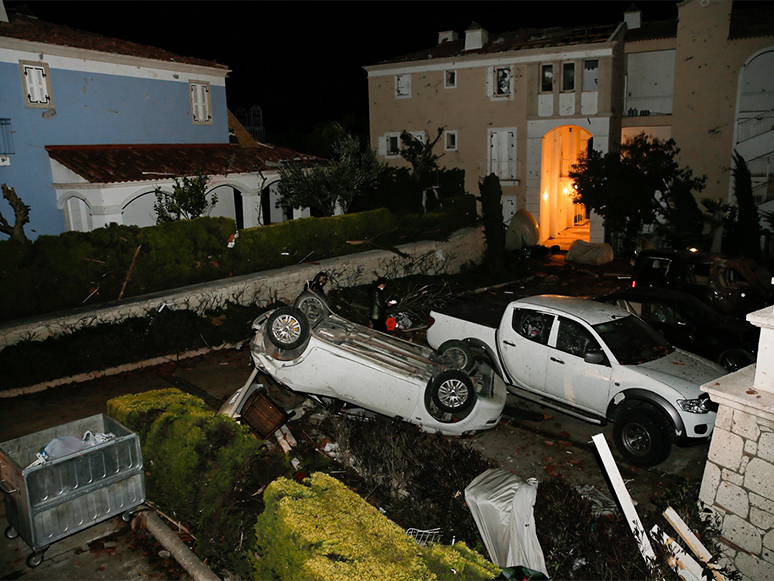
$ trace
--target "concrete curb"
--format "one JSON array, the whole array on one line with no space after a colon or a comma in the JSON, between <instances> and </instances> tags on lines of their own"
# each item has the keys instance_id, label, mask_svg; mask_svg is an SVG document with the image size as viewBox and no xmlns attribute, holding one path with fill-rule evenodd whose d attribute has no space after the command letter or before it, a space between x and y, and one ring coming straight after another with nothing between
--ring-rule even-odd
<instances>
[{"instance_id":1,"label":"concrete curb","mask_svg":"<svg viewBox=\"0 0 774 581\"><path fill-rule=\"evenodd\" d=\"M196 581L221 581L219 577L196 556L164 522L156 513L150 510L140 512L138 517L145 527L192 577Z\"/></svg>"}]
</instances>

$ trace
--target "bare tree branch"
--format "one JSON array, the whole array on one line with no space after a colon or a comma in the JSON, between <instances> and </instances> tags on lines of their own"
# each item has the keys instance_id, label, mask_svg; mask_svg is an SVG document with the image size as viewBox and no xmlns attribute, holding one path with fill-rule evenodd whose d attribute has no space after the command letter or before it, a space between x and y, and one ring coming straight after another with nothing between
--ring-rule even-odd
<instances>
[{"instance_id":1,"label":"bare tree branch","mask_svg":"<svg viewBox=\"0 0 774 581\"><path fill-rule=\"evenodd\" d=\"M5 184L1 185L3 196L11 206L14 211L14 224L10 225L0 211L0 232L7 234L13 239L26 246L29 242L24 232L24 225L29 222L29 218L30 206L26 205L16 193L14 189L9 187Z\"/></svg>"}]
</instances>

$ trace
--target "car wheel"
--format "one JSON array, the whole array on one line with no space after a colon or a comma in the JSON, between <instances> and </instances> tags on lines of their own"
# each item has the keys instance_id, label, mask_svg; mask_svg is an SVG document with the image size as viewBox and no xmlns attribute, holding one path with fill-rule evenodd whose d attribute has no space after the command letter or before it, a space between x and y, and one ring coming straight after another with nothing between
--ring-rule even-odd
<instances>
[{"instance_id":1,"label":"car wheel","mask_svg":"<svg viewBox=\"0 0 774 581\"><path fill-rule=\"evenodd\" d=\"M474 405L476 396L473 382L467 374L458 370L448 370L440 373L430 381L431 397L436 407L443 412L452 413L457 413L466 411Z\"/></svg>"},{"instance_id":2,"label":"car wheel","mask_svg":"<svg viewBox=\"0 0 774 581\"><path fill-rule=\"evenodd\" d=\"M442 357L449 359L453 364L452 369L460 370L466 372L470 372L474 364L474 357L472 352L468 345L461 341L455 340L445 341L438 349L437 354Z\"/></svg>"},{"instance_id":3,"label":"car wheel","mask_svg":"<svg viewBox=\"0 0 774 581\"><path fill-rule=\"evenodd\" d=\"M297 348L305 342L309 335L309 323L305 315L298 309L294 307L282 307L275 310L269 317L266 323L266 327L269 340L276 346L281 349L289 350Z\"/></svg>"},{"instance_id":4,"label":"car wheel","mask_svg":"<svg viewBox=\"0 0 774 581\"><path fill-rule=\"evenodd\" d=\"M294 306L302 312L308 319L310 326L314 327L318 323L330 313L330 311L324 300L320 296L313 292L309 291L304 291L294 302Z\"/></svg>"},{"instance_id":5,"label":"car wheel","mask_svg":"<svg viewBox=\"0 0 774 581\"><path fill-rule=\"evenodd\" d=\"M669 455L671 448L671 438L664 427L658 412L643 406L630 406L622 411L616 419L614 427L614 439L616 447L627 462L636 466L645 467L653 466L665 460Z\"/></svg>"},{"instance_id":6,"label":"car wheel","mask_svg":"<svg viewBox=\"0 0 774 581\"><path fill-rule=\"evenodd\" d=\"M729 372L734 372L755 362L755 360L751 353L742 349L729 349L720 355L717 362Z\"/></svg>"}]
</instances>

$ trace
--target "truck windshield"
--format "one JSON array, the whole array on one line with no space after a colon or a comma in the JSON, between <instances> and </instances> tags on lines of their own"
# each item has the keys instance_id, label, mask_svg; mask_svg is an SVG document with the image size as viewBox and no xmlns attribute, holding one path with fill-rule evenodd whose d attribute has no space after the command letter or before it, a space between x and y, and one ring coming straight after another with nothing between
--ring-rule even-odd
<instances>
[{"instance_id":1,"label":"truck windshield","mask_svg":"<svg viewBox=\"0 0 774 581\"><path fill-rule=\"evenodd\" d=\"M625 365L634 365L658 359L665 356L674 351L673 347L656 331L636 316L628 316L622 318L595 325L593 327L610 349L620 364Z\"/></svg>"}]
</instances>

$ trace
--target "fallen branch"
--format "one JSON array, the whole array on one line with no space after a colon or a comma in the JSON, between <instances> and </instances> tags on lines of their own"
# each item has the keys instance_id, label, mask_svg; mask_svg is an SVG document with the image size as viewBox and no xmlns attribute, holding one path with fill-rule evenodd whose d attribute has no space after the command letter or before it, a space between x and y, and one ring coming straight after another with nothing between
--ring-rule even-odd
<instances>
[{"instance_id":1,"label":"fallen branch","mask_svg":"<svg viewBox=\"0 0 774 581\"><path fill-rule=\"evenodd\" d=\"M136 260L141 248L141 245L138 245L124 281L120 292L118 296L119 301L122 297L134 266Z\"/></svg>"}]
</instances>

